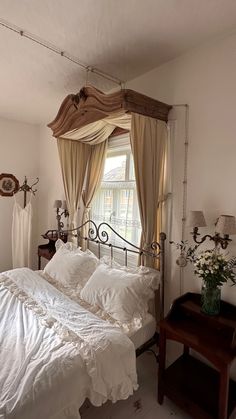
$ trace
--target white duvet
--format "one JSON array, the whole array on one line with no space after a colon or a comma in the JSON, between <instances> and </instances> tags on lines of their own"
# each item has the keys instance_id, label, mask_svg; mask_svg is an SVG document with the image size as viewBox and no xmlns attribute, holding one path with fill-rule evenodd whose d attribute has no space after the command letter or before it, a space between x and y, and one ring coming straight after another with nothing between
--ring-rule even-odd
<instances>
[{"instance_id":1,"label":"white duvet","mask_svg":"<svg viewBox=\"0 0 236 419\"><path fill-rule=\"evenodd\" d=\"M100 319L60 292L39 275L27 268L12 270L0 275L0 419L76 419L80 418L78 410L87 396L93 404L100 405L108 399L114 401L127 398L137 387L137 383L135 349L132 342L116 327Z\"/></svg>"}]
</instances>

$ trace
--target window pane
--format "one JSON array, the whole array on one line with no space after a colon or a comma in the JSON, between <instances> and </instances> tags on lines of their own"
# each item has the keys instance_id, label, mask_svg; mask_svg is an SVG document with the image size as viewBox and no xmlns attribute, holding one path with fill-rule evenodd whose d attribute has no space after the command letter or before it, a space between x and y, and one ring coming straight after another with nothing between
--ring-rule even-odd
<instances>
[{"instance_id":1,"label":"window pane","mask_svg":"<svg viewBox=\"0 0 236 419\"><path fill-rule=\"evenodd\" d=\"M103 181L124 181L125 179L126 159L126 155L118 155L120 156L115 156L107 157L106 159L104 171Z\"/></svg>"},{"instance_id":2,"label":"window pane","mask_svg":"<svg viewBox=\"0 0 236 419\"><path fill-rule=\"evenodd\" d=\"M110 217L111 211L112 213L113 203L113 197L112 190L105 190L104 192L103 190L104 199L104 216L106 217Z\"/></svg>"},{"instance_id":3,"label":"window pane","mask_svg":"<svg viewBox=\"0 0 236 419\"><path fill-rule=\"evenodd\" d=\"M129 219L131 220L132 219L133 199L133 190L129 189L121 189L120 192L120 200L119 204L120 212L120 218L125 219L123 220Z\"/></svg>"}]
</instances>

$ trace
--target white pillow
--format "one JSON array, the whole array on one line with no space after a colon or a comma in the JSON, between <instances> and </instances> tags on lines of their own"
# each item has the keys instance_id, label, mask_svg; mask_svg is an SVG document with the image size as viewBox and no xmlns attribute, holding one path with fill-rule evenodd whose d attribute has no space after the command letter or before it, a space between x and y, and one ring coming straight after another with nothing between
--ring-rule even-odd
<instances>
[{"instance_id":1,"label":"white pillow","mask_svg":"<svg viewBox=\"0 0 236 419\"><path fill-rule=\"evenodd\" d=\"M74 250L68 250L65 246L61 246L56 252L51 260L49 261L44 270L44 273L48 274L52 278L62 283L63 285L75 288L75 287L79 286L82 288L95 270L100 261L97 258L93 253L88 250L84 252L77 248Z\"/></svg>"},{"instance_id":2,"label":"white pillow","mask_svg":"<svg viewBox=\"0 0 236 419\"><path fill-rule=\"evenodd\" d=\"M144 282L141 275L128 272L121 269L112 268L105 264L100 264L90 278L82 290L80 295L82 299L93 306L97 305L108 313L112 317L117 320L123 322L129 322L135 319L144 319L148 311L148 302L153 296L153 291Z\"/></svg>"},{"instance_id":3,"label":"white pillow","mask_svg":"<svg viewBox=\"0 0 236 419\"><path fill-rule=\"evenodd\" d=\"M55 243L55 247L57 252L60 248L64 247L63 248L68 250L71 251L75 250L79 250L82 248L78 246L76 246L78 245L74 243L69 241L65 242L64 242L60 239L58 239Z\"/></svg>"},{"instance_id":4,"label":"white pillow","mask_svg":"<svg viewBox=\"0 0 236 419\"><path fill-rule=\"evenodd\" d=\"M103 256L100 261L101 263L105 263L111 267L123 270L127 272L133 273L136 274L141 275L143 280L146 284L149 287L154 290L158 290L160 283L160 271L157 270L152 268L146 267L141 265L137 267L132 268L120 265L120 264L112 259L108 256Z\"/></svg>"}]
</instances>

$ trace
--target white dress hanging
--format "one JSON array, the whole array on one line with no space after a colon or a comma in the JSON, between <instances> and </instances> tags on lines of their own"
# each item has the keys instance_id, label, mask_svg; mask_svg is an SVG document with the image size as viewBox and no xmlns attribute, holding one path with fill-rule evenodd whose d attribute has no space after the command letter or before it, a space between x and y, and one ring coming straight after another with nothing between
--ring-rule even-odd
<instances>
[{"instance_id":1,"label":"white dress hanging","mask_svg":"<svg viewBox=\"0 0 236 419\"><path fill-rule=\"evenodd\" d=\"M12 256L13 268L30 267L31 263L31 259L30 255L31 249L32 220L33 211L32 210L31 198L32 194L30 194L30 200L23 209L19 203L17 203L15 195L14 196L14 200L12 228Z\"/></svg>"}]
</instances>

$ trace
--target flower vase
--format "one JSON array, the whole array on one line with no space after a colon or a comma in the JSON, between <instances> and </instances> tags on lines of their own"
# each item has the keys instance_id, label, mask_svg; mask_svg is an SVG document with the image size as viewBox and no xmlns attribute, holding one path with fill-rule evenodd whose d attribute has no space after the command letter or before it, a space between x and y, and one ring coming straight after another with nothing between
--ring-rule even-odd
<instances>
[{"instance_id":1,"label":"flower vase","mask_svg":"<svg viewBox=\"0 0 236 419\"><path fill-rule=\"evenodd\" d=\"M203 283L202 287L201 298L201 311L206 314L211 316L215 316L219 314L220 312L221 289L221 288L216 286L214 287L207 285L209 284Z\"/></svg>"}]
</instances>

